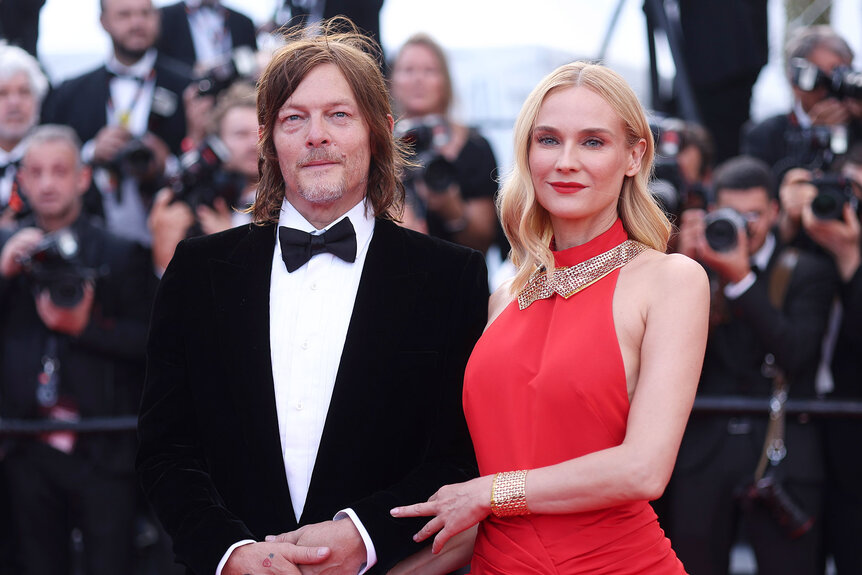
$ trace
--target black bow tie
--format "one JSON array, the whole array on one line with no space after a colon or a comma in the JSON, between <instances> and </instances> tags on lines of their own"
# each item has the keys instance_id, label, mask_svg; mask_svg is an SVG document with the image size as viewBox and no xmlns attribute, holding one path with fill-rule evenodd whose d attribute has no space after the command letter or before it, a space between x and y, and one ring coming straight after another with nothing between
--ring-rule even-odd
<instances>
[{"instance_id":1,"label":"black bow tie","mask_svg":"<svg viewBox=\"0 0 862 575\"><path fill-rule=\"evenodd\" d=\"M282 226L279 227L279 237L282 253L282 258L289 273L293 272L310 260L313 256L323 252L329 252L347 262L355 262L357 248L355 231L349 219L345 218L322 234L314 235L295 229Z\"/></svg>"}]
</instances>

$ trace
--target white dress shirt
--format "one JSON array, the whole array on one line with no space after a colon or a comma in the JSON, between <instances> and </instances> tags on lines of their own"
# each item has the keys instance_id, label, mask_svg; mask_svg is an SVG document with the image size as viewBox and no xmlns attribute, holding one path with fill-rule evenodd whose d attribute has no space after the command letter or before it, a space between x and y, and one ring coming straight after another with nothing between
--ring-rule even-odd
<instances>
[{"instance_id":1,"label":"white dress shirt","mask_svg":"<svg viewBox=\"0 0 862 575\"><path fill-rule=\"evenodd\" d=\"M134 137L141 137L147 132L156 86L155 77L152 73L157 57L156 49L149 49L139 61L129 67L121 63L113 55L106 64L107 71L117 76L109 80L109 101L106 105L108 126L125 126ZM138 183L133 178L125 178L115 181L108 169L99 167L94 170L93 179L102 196L107 228L113 233L133 240L145 245L150 245L152 241L146 220L147 209L139 191ZM92 163L95 147L95 140L89 140L82 149L82 160Z\"/></svg>"},{"instance_id":2,"label":"white dress shirt","mask_svg":"<svg viewBox=\"0 0 862 575\"><path fill-rule=\"evenodd\" d=\"M225 11L219 4L213 6L207 5L202 6L200 0L186 0L186 5L191 9L188 15L188 21L195 52L195 57L197 64L206 69L224 61L230 54L232 46L232 39L226 22Z\"/></svg>"},{"instance_id":3,"label":"white dress shirt","mask_svg":"<svg viewBox=\"0 0 862 575\"><path fill-rule=\"evenodd\" d=\"M292 273L287 271L283 261L280 243L275 240L270 291L270 329L271 359L280 439L288 485L295 516L298 522L304 508L361 276L374 227L374 219L364 200L323 230L317 230L285 199L278 224L314 234L322 233L342 219L349 218L356 232L357 250L355 263L348 263L329 253L318 254ZM370 537L352 509L345 509L336 514L336 519L350 518L356 526L366 546L367 559L359 575L376 564L376 553ZM252 541L241 541L230 547L220 563L216 575L220 575L223 567L234 548Z\"/></svg>"}]
</instances>

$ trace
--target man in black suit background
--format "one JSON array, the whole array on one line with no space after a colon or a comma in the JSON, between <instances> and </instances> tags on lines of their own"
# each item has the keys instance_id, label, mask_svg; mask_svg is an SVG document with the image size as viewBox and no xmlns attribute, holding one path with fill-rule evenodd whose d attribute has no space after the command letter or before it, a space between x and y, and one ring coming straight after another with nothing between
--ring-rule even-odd
<instances>
[{"instance_id":1,"label":"man in black suit background","mask_svg":"<svg viewBox=\"0 0 862 575\"><path fill-rule=\"evenodd\" d=\"M732 208L739 218L734 246L719 247L716 241L707 242L705 212L687 209L681 216L679 251L700 261L712 274L713 291L710 329L698 396L743 396L769 398L773 391L772 366L782 369L789 383L789 398L814 398L814 385L822 341L835 288L835 275L829 261L811 253L785 250L773 231L779 213L770 169L764 162L750 157L736 157L719 166L714 173L716 208ZM792 500L815 520L813 528L793 539L787 535L765 505L744 503L744 491L753 482L764 445L769 415L695 413L688 423L670 487L669 518L675 550L689 571L701 575L726 574L740 516L754 550L760 575L820 573L820 522L824 473L820 428L805 416L786 416L785 427L786 457L771 471ZM780 290L781 283L776 274L789 274L782 303L770 296L770 290Z\"/></svg>"},{"instance_id":2,"label":"man in black suit background","mask_svg":"<svg viewBox=\"0 0 862 575\"><path fill-rule=\"evenodd\" d=\"M188 66L203 71L230 58L233 51L239 47L245 47L252 51L257 49L255 26L249 17L228 7L223 6L220 0L184 0L160 8L161 22L161 32L157 44L159 52L184 63Z\"/></svg>"},{"instance_id":3,"label":"man in black suit background","mask_svg":"<svg viewBox=\"0 0 862 575\"><path fill-rule=\"evenodd\" d=\"M432 495L443 483L475 475L475 461L461 407L461 383L466 362L487 318L487 281L482 254L401 228L392 221L402 207L404 192L398 181L406 153L393 138L389 98L370 42L360 34L329 31L307 39L297 29L275 56L259 82L257 105L262 155L261 176L251 225L181 242L162 279L153 314L148 348L147 381L140 413L138 469L147 496L172 538L177 559L197 574L292 573L328 567L339 573L382 573L421 547L411 540L422 522L396 520L389 515L391 507ZM265 541L266 536L286 533L289 542Z\"/></svg>"},{"instance_id":4,"label":"man in black suit background","mask_svg":"<svg viewBox=\"0 0 862 575\"><path fill-rule=\"evenodd\" d=\"M67 126L38 126L28 138L20 175L22 187L34 214L31 221L24 220L0 248L0 416L18 419L64 420L136 414L142 386L147 320L154 280L147 256L139 246L111 235L82 215L82 194L88 189L90 170L80 161L78 138ZM23 437L10 440L5 462L20 564L25 573L50 575L70 572L69 541L72 527L79 527L83 536L86 571L90 574L132 573L132 541L137 490L133 470L135 436L129 433L77 435L67 432L55 432Z\"/></svg>"},{"instance_id":5,"label":"man in black suit background","mask_svg":"<svg viewBox=\"0 0 862 575\"><path fill-rule=\"evenodd\" d=\"M71 125L84 143L82 151L84 160L95 167L94 182L101 192L108 230L149 246L150 236L146 224L149 195L159 188L169 155L179 155L186 132L183 92L191 80L191 71L184 65L160 54L154 46L159 30L158 14L150 0L101 0L101 24L111 38L113 53L106 63L96 69L65 82L49 95L43 107L43 122Z\"/></svg>"}]
</instances>

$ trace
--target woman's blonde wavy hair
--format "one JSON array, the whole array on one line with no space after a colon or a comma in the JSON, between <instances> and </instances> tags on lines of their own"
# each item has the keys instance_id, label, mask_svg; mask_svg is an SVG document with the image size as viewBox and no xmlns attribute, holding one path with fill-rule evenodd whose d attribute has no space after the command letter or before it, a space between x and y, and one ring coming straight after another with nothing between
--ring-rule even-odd
<instances>
[{"instance_id":1,"label":"woman's blonde wavy hair","mask_svg":"<svg viewBox=\"0 0 862 575\"><path fill-rule=\"evenodd\" d=\"M601 65L579 61L559 67L543 79L527 98L517 119L514 130L514 166L496 199L502 225L512 247L511 258L518 270L510 288L514 295L524 287L535 270L544 267L548 274L554 271L554 260L550 245L553 233L548 212L538 203L529 167L529 155L535 121L544 99L553 91L571 87L584 87L594 92L610 105L623 121L628 145L633 146L642 139L647 143L639 172L633 177L625 176L617 206L618 213L629 237L662 252L666 250L671 228L671 224L648 190L648 183L653 170L654 147L653 138L645 112L632 89L619 74Z\"/></svg>"}]
</instances>

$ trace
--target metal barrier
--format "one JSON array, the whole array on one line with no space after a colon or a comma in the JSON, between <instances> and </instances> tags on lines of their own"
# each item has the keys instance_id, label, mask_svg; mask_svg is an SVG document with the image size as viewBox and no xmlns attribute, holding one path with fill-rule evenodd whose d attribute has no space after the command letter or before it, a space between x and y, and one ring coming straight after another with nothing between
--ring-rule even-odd
<instances>
[{"instance_id":1,"label":"metal barrier","mask_svg":"<svg viewBox=\"0 0 862 575\"><path fill-rule=\"evenodd\" d=\"M51 420L40 420L0 419L0 437L14 435L30 435L56 431L72 431L80 433L129 432L136 430L137 416L129 415L113 417L93 417L74 422ZM862 418L862 401L830 399L788 399L785 406L786 414L807 414L818 417L843 418ZM693 413L716 413L758 415L768 416L769 410L769 398L759 398L728 396L696 397L693 408Z\"/></svg>"}]
</instances>

